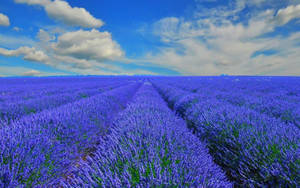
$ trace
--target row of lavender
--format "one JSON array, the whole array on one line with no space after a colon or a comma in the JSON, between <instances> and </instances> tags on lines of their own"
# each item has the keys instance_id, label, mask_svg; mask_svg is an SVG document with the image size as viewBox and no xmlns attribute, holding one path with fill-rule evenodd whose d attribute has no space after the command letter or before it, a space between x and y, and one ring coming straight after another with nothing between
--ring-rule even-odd
<instances>
[{"instance_id":1,"label":"row of lavender","mask_svg":"<svg viewBox=\"0 0 300 188\"><path fill-rule=\"evenodd\" d=\"M93 154L80 162L71 169L67 177L62 177L51 185L55 187L59 185L65 187L82 187L86 186L93 187L232 187L231 183L227 181L225 175L217 165L213 163L205 144L201 142L188 130L184 121L176 116L168 107L161 97L150 84L146 82L136 94L132 101L127 107L114 121L111 129L111 133L101 139L101 143Z\"/></svg>"},{"instance_id":2,"label":"row of lavender","mask_svg":"<svg viewBox=\"0 0 300 188\"><path fill-rule=\"evenodd\" d=\"M55 93L71 92L75 89L81 88L88 89L96 88L102 85L106 85L108 81L109 83L115 79L103 77L88 78L84 77L48 77L44 78L0 78L0 104L3 102L23 100L33 99L39 96L57 94ZM121 79L116 79L117 81Z\"/></svg>"},{"instance_id":3,"label":"row of lavender","mask_svg":"<svg viewBox=\"0 0 300 188\"><path fill-rule=\"evenodd\" d=\"M185 89L196 90L201 86L205 86L213 90L220 91L229 91L236 90L245 94L271 94L275 95L279 97L300 97L300 82L299 84L300 78L298 77L244 77L239 76L221 77L212 76L210 77L165 77L158 78L165 81L172 83L176 83L177 86L184 87Z\"/></svg>"},{"instance_id":4,"label":"row of lavender","mask_svg":"<svg viewBox=\"0 0 300 188\"><path fill-rule=\"evenodd\" d=\"M21 187L42 186L56 178L63 175L64 170L91 151L96 144L99 144L98 138L107 133L113 116L124 108L126 104L134 94L141 83L128 83L128 81L123 80L124 85L112 90L108 90L102 93L53 108L44 110L30 115L24 116L20 119L12 122L9 126L3 126L0 130L0 187Z\"/></svg>"},{"instance_id":5,"label":"row of lavender","mask_svg":"<svg viewBox=\"0 0 300 188\"><path fill-rule=\"evenodd\" d=\"M233 105L230 101L230 90L235 87L228 88L224 85L220 85L214 92L208 89L209 85L205 87L197 87L201 84L201 79L188 83L185 79L175 78L173 79L153 79L153 82L165 99L174 110L187 120L189 126L200 139L206 142L214 161L224 169L230 179L240 186L279 186L286 186L295 187L299 185L300 155L300 131L294 121L284 121L269 113L247 105ZM228 91L226 97L221 98L213 92L219 93L219 90ZM190 88L198 88L193 92L186 89L181 89L184 85ZM269 87L269 92L274 92L275 87ZM298 92L295 92L293 97L299 97ZM280 90L280 84L276 88ZM231 85L236 86L239 82ZM277 98L276 100L285 100ZM289 88L289 92L293 91ZM295 116L290 117L295 119ZM259 103L255 105L259 106ZM267 104L263 104L262 107Z\"/></svg>"},{"instance_id":6,"label":"row of lavender","mask_svg":"<svg viewBox=\"0 0 300 188\"><path fill-rule=\"evenodd\" d=\"M200 92L203 90L212 94L218 96L218 94L235 94L234 97L249 97L258 98L262 101L276 101L287 102L291 104L295 103L299 104L300 100L300 79L297 77L248 77L224 77L226 78L218 77L204 77L200 78L196 77L191 80L188 78L178 78L178 80L174 79L169 79L168 81L183 89L188 90L195 92ZM244 102L239 99L239 104Z\"/></svg>"},{"instance_id":7,"label":"row of lavender","mask_svg":"<svg viewBox=\"0 0 300 188\"><path fill-rule=\"evenodd\" d=\"M125 83L122 81L112 81L108 80L104 83L94 83L92 82L84 83L84 85L78 84L70 88L65 86L63 87L65 88L53 89L58 87L54 86L47 86L51 89L39 88L39 90L31 95L31 99L20 99L16 100L13 94L12 99L4 101L0 103L0 124L9 124L13 120L21 118L22 116L38 112L47 109L49 109L65 104L78 100L82 98L86 98L100 93L104 91L118 87ZM27 90L31 90L28 87Z\"/></svg>"},{"instance_id":8,"label":"row of lavender","mask_svg":"<svg viewBox=\"0 0 300 188\"><path fill-rule=\"evenodd\" d=\"M222 78L216 77L205 77L203 78L196 78L189 80L191 78L168 79L167 81L176 87L179 87L183 89L197 93L206 93L210 95L213 95L219 100L225 101L237 106L243 106L265 114L269 116L277 118L286 123L290 123L300 127L300 79L296 77L292 77L288 78L284 77L229 77Z\"/></svg>"}]
</instances>

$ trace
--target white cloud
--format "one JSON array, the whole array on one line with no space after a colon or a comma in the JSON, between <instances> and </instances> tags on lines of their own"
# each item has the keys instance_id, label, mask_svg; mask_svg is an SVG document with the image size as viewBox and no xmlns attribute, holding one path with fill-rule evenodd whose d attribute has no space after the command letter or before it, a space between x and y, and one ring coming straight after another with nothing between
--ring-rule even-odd
<instances>
[{"instance_id":1,"label":"white cloud","mask_svg":"<svg viewBox=\"0 0 300 188\"><path fill-rule=\"evenodd\" d=\"M247 39L259 36L265 33L266 33L270 32L274 30L274 26L273 25L269 23L269 21L272 17L273 11L269 10L266 11L257 15L257 16L250 19L247 26L241 23L234 24L230 22L226 24L218 25L211 24L206 32L206 36L220 37L225 38L246 40Z\"/></svg>"},{"instance_id":2,"label":"white cloud","mask_svg":"<svg viewBox=\"0 0 300 188\"><path fill-rule=\"evenodd\" d=\"M55 37L50 35L49 33L42 29L40 29L37 35L37 38L42 42L48 42L55 39Z\"/></svg>"},{"instance_id":3,"label":"white cloud","mask_svg":"<svg viewBox=\"0 0 300 188\"><path fill-rule=\"evenodd\" d=\"M53 76L62 75L66 75L68 74L58 71L55 73L51 72L47 72L33 69L19 66L18 67L14 66L13 67L9 66L0 66L0 75L4 77L7 76Z\"/></svg>"},{"instance_id":4,"label":"white cloud","mask_svg":"<svg viewBox=\"0 0 300 188\"><path fill-rule=\"evenodd\" d=\"M288 38L272 38L260 39L256 41L252 41L244 42L236 39L232 40L227 40L223 38L217 38L210 40L206 43L193 39L185 39L177 42L182 48L183 53L178 53L175 48L162 48L159 54L148 54L143 61L147 62L151 62L179 72L185 75L219 75L223 73L237 75L300 75L299 71L300 47L296 47L295 40L299 43L300 39L300 33L296 36L292 36ZM257 51L262 51L272 49L278 51L278 53L271 56L261 54L255 57L252 57L253 53Z\"/></svg>"},{"instance_id":5,"label":"white cloud","mask_svg":"<svg viewBox=\"0 0 300 188\"><path fill-rule=\"evenodd\" d=\"M7 56L17 56L21 57L25 60L39 62L58 69L71 71L80 74L113 74L124 73L122 69L112 63L115 60L120 60L124 59L124 53L117 42L113 40L109 32L101 32L95 29L89 30L80 30L61 33L53 32L50 27L50 31L46 30L40 29L36 36L40 41L35 43L30 47L25 46L12 50L4 48L0 48L0 55ZM54 37L58 35L58 38Z\"/></svg>"},{"instance_id":6,"label":"white cloud","mask_svg":"<svg viewBox=\"0 0 300 188\"><path fill-rule=\"evenodd\" d=\"M242 7L245 8L247 6L260 6L269 0L239 0L237 1L236 2L236 3L238 7Z\"/></svg>"},{"instance_id":7,"label":"white cloud","mask_svg":"<svg viewBox=\"0 0 300 188\"><path fill-rule=\"evenodd\" d=\"M79 59L90 60L104 61L109 60L115 60L122 57L124 53L120 48L119 44L112 40L110 32L100 32L95 29L88 31L84 30L80 30L72 32L65 33L58 37L57 42L52 44L52 48L54 49L55 53L64 56L68 56Z\"/></svg>"},{"instance_id":8,"label":"white cloud","mask_svg":"<svg viewBox=\"0 0 300 188\"><path fill-rule=\"evenodd\" d=\"M25 60L38 62L42 62L47 64L47 62L49 59L49 58L43 51L37 50L33 47L32 48L25 46L24 46L14 50L10 50L2 48L0 48L0 55L7 56L23 56L24 61Z\"/></svg>"},{"instance_id":9,"label":"white cloud","mask_svg":"<svg viewBox=\"0 0 300 188\"><path fill-rule=\"evenodd\" d=\"M0 26L9 26L10 24L10 22L8 16L7 16L4 14L0 13Z\"/></svg>"},{"instance_id":10,"label":"white cloud","mask_svg":"<svg viewBox=\"0 0 300 188\"><path fill-rule=\"evenodd\" d=\"M52 2L50 1L52 0L15 0L16 3L25 3L31 5L40 5L44 6Z\"/></svg>"},{"instance_id":11,"label":"white cloud","mask_svg":"<svg viewBox=\"0 0 300 188\"><path fill-rule=\"evenodd\" d=\"M25 54L24 59L25 60L39 62L43 62L47 64L47 60L49 59L47 55L42 51L38 51L32 50L34 51L27 53L29 54Z\"/></svg>"},{"instance_id":12,"label":"white cloud","mask_svg":"<svg viewBox=\"0 0 300 188\"><path fill-rule=\"evenodd\" d=\"M68 56L54 55L54 57L52 58L54 58L56 62L60 62L64 63L64 66L66 66L79 69L89 69L93 67L93 65L97 64L97 62L93 62L93 63L90 61L82 59L80 59Z\"/></svg>"},{"instance_id":13,"label":"white cloud","mask_svg":"<svg viewBox=\"0 0 300 188\"><path fill-rule=\"evenodd\" d=\"M53 0L55 1L47 0L15 0L15 2L20 3L25 3L31 5L39 5L44 7L49 17L62 22L68 25L75 26L79 26L89 28L95 28L100 27L104 24L103 21L92 16L86 9L77 7L71 7L68 3L68 2L61 0Z\"/></svg>"},{"instance_id":14,"label":"white cloud","mask_svg":"<svg viewBox=\"0 0 300 188\"><path fill-rule=\"evenodd\" d=\"M278 25L280 26L285 24L294 19L299 18L300 18L300 4L296 5L291 5L285 8L279 10L274 18L274 22Z\"/></svg>"},{"instance_id":15,"label":"white cloud","mask_svg":"<svg viewBox=\"0 0 300 188\"><path fill-rule=\"evenodd\" d=\"M18 27L14 26L16 27L13 27L13 30L17 32L21 31L22 29Z\"/></svg>"},{"instance_id":16,"label":"white cloud","mask_svg":"<svg viewBox=\"0 0 300 188\"><path fill-rule=\"evenodd\" d=\"M143 62L150 62L160 66L174 70L186 75L218 75L223 73L239 75L261 75L265 74L270 75L299 75L300 43L300 32L295 33L288 37L282 37L278 36L272 37L260 37L263 35L274 30L280 25L285 24L290 20L295 17L295 11L297 6L291 6L294 8L287 8L281 9L276 15L274 10L265 10L250 17L247 24L231 20L231 18L214 16L214 14L208 13L209 17L200 17L199 19L187 21L181 18L171 17L162 19L153 24L154 34L159 36L162 42L169 44L168 47L161 47L158 53L148 53L144 58L140 59ZM232 15L233 10L224 10L223 15ZM277 52L271 55L263 54L269 50ZM273 21L279 18L284 21L275 22Z\"/></svg>"},{"instance_id":17,"label":"white cloud","mask_svg":"<svg viewBox=\"0 0 300 188\"><path fill-rule=\"evenodd\" d=\"M32 39L25 36L17 36L1 34L0 32L0 42L1 46L4 46L8 48L16 48L20 46L31 46L36 42L32 40Z\"/></svg>"},{"instance_id":18,"label":"white cloud","mask_svg":"<svg viewBox=\"0 0 300 188\"><path fill-rule=\"evenodd\" d=\"M154 29L154 34L159 35L163 40L168 41L169 41L170 37L172 39L174 39L174 37L178 36L179 33L178 32L180 28L178 28L180 25L180 21L178 18L174 17L167 17L158 21L153 25Z\"/></svg>"},{"instance_id":19,"label":"white cloud","mask_svg":"<svg viewBox=\"0 0 300 188\"><path fill-rule=\"evenodd\" d=\"M138 69L132 69L130 70L126 69L126 70L112 63L101 63L97 61L91 60L87 61L87 60L78 59L67 56L55 56L54 58L56 62L60 62L56 64L55 63L55 67L61 70L67 70L77 74L84 75L134 75L138 74L140 75L144 74L150 75L150 74L154 75L156 73L149 71L142 69L144 68Z\"/></svg>"},{"instance_id":20,"label":"white cloud","mask_svg":"<svg viewBox=\"0 0 300 188\"><path fill-rule=\"evenodd\" d=\"M200 36L204 34L203 31L198 29L200 25L200 23L196 23L190 22L185 21L176 17L167 17L160 20L153 24L154 35L155 34L160 36L164 42L171 42L172 40L176 40L186 38L195 37Z\"/></svg>"},{"instance_id":21,"label":"white cloud","mask_svg":"<svg viewBox=\"0 0 300 188\"><path fill-rule=\"evenodd\" d=\"M101 27L104 23L100 20L95 18L87 11L83 8L80 8L76 7L72 8L67 2L59 0L55 0L55 1L45 6L45 9L49 16L54 19L59 20L69 25L80 26L89 28L96 27Z\"/></svg>"},{"instance_id":22,"label":"white cloud","mask_svg":"<svg viewBox=\"0 0 300 188\"><path fill-rule=\"evenodd\" d=\"M21 75L26 76L37 76L41 75L41 72L36 70L30 70L25 72Z\"/></svg>"}]
</instances>

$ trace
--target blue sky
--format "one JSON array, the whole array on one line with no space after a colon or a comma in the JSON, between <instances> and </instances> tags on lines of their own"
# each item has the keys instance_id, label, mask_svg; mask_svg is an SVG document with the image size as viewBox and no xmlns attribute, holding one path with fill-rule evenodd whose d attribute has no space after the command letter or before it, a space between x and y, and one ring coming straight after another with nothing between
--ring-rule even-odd
<instances>
[{"instance_id":1,"label":"blue sky","mask_svg":"<svg viewBox=\"0 0 300 188\"><path fill-rule=\"evenodd\" d=\"M239 75L300 75L300 0L238 0L234 1L202 0L153 0L149 1L137 0L122 1L118 0L4 0L0 2L0 76L95 75L218 75L222 74Z\"/></svg>"}]
</instances>

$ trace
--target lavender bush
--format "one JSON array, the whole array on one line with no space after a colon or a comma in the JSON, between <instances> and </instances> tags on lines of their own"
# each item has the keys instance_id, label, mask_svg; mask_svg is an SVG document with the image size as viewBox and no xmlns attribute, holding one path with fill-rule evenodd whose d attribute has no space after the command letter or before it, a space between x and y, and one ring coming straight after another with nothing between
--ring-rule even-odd
<instances>
[{"instance_id":1,"label":"lavender bush","mask_svg":"<svg viewBox=\"0 0 300 188\"><path fill-rule=\"evenodd\" d=\"M123 83L119 83L109 82L100 86L99 83L96 88L90 88L88 89L84 88L80 88L81 85L77 85L77 87L72 89L73 90L67 89L63 89L61 88L60 92L56 91L53 93L49 94L49 89L42 92L38 92L34 95L32 95L30 99L22 99L18 100L12 97L1 103L0 110L0 119L2 120L2 124L8 124L12 121L21 118L22 116L38 112L43 110L52 108L78 100L84 98L92 96L98 94L103 91L118 87Z\"/></svg>"},{"instance_id":2,"label":"lavender bush","mask_svg":"<svg viewBox=\"0 0 300 188\"><path fill-rule=\"evenodd\" d=\"M79 100L73 103L67 104L57 108L40 112L23 118L18 121L13 122L10 126L6 126L0 129L0 186L9 187L14 187L18 185L27 187L43 185L51 179L56 177L62 175L65 169L80 157L84 155L98 142L98 138L106 133L113 115L124 108L126 103L132 96L140 84L131 84L92 97Z\"/></svg>"},{"instance_id":3,"label":"lavender bush","mask_svg":"<svg viewBox=\"0 0 300 188\"><path fill-rule=\"evenodd\" d=\"M203 93L202 95L190 93L171 86L167 86L160 83L155 84L173 108L187 120L190 128L202 139L208 142L208 146L216 162L221 165L231 179L235 181L236 185L245 186L273 186L277 185L286 186L296 186L299 182L299 155L300 133L298 128L292 124L287 125L277 119L264 115L245 107L238 107L218 100L213 96Z\"/></svg>"},{"instance_id":4,"label":"lavender bush","mask_svg":"<svg viewBox=\"0 0 300 188\"><path fill-rule=\"evenodd\" d=\"M207 150L205 144L201 143L193 134L188 131L184 122L173 114L162 99L151 85L145 84L137 93L132 103L115 119L113 128L110 134L103 138L95 153L86 160L82 160L79 164L72 169L68 178L61 178L59 184L65 187L81 187L86 186L97 187L185 187L232 187L219 167L213 163L212 159Z\"/></svg>"}]
</instances>

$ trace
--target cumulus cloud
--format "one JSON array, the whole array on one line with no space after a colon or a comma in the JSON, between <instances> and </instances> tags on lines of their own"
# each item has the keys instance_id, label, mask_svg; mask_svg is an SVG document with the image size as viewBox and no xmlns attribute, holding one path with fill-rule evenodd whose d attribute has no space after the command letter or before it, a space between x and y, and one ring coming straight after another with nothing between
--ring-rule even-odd
<instances>
[{"instance_id":1,"label":"cumulus cloud","mask_svg":"<svg viewBox=\"0 0 300 188\"><path fill-rule=\"evenodd\" d=\"M4 14L0 13L0 26L9 26L10 24L10 22L8 16L7 16Z\"/></svg>"},{"instance_id":2,"label":"cumulus cloud","mask_svg":"<svg viewBox=\"0 0 300 188\"><path fill-rule=\"evenodd\" d=\"M39 41L32 45L33 47L23 46L12 50L4 48L0 48L0 55L7 56L14 56L21 57L25 60L39 62L58 69L71 71L80 74L100 74L106 72L106 74L116 74L116 72L121 72L112 62L116 60L125 59L124 54L117 42L113 40L109 32L101 32L95 29L89 30L80 30L68 32L66 31L62 32L56 32L40 29L36 37Z\"/></svg>"},{"instance_id":3,"label":"cumulus cloud","mask_svg":"<svg viewBox=\"0 0 300 188\"><path fill-rule=\"evenodd\" d=\"M61 0L53 0L55 1L47 0L15 0L16 3L25 3L29 5L38 5L43 6L49 17L62 22L68 25L75 26L79 26L89 28L95 28L100 27L104 24L103 21L92 16L86 9L77 7L71 7L68 2Z\"/></svg>"},{"instance_id":4,"label":"cumulus cloud","mask_svg":"<svg viewBox=\"0 0 300 188\"><path fill-rule=\"evenodd\" d=\"M24 61L25 60L39 62L48 63L46 62L50 59L49 58L43 51L37 50L33 47L30 47L24 46L14 50L10 50L2 48L0 48L0 55L7 56L23 56Z\"/></svg>"},{"instance_id":5,"label":"cumulus cloud","mask_svg":"<svg viewBox=\"0 0 300 188\"><path fill-rule=\"evenodd\" d=\"M90 60L104 61L109 60L114 60L119 58L123 56L124 52L120 48L119 44L112 40L111 34L108 32L100 32L95 29L89 31L85 30L81 30L70 32L65 33L58 37L57 42L52 44L52 48L53 48L56 54L63 56L68 56L79 59Z\"/></svg>"},{"instance_id":6,"label":"cumulus cloud","mask_svg":"<svg viewBox=\"0 0 300 188\"><path fill-rule=\"evenodd\" d=\"M274 18L274 22L278 25L283 25L287 23L293 19L300 18L300 4L296 5L291 5L285 8L279 10Z\"/></svg>"}]
</instances>

